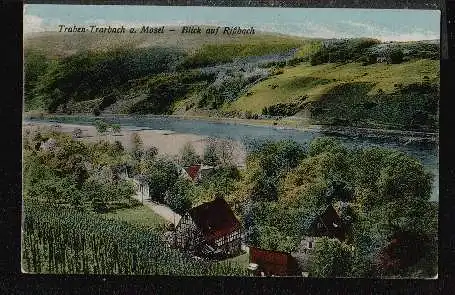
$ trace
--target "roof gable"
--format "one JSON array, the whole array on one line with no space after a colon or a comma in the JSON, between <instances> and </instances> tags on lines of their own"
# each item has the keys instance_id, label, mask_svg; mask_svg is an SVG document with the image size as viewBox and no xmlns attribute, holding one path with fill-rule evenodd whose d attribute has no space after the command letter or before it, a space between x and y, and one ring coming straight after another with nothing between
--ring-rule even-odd
<instances>
[{"instance_id":1,"label":"roof gable","mask_svg":"<svg viewBox=\"0 0 455 295\"><path fill-rule=\"evenodd\" d=\"M310 231L316 236L322 236L335 237L340 240L344 240L345 236L345 230L343 226L343 222L336 211L332 205L328 205L321 213L316 215L314 220L310 227ZM321 224L324 226L320 227L317 225Z\"/></svg>"},{"instance_id":2,"label":"roof gable","mask_svg":"<svg viewBox=\"0 0 455 295\"><path fill-rule=\"evenodd\" d=\"M201 165L192 165L188 167L185 167L184 169L193 181L196 180L196 179L201 168Z\"/></svg>"},{"instance_id":3,"label":"roof gable","mask_svg":"<svg viewBox=\"0 0 455 295\"><path fill-rule=\"evenodd\" d=\"M212 241L218 238L226 235L240 228L240 223L229 206L223 198L218 198L213 201L205 203L199 206L192 208L188 212L196 226L201 230L203 235L208 241Z\"/></svg>"},{"instance_id":4,"label":"roof gable","mask_svg":"<svg viewBox=\"0 0 455 295\"><path fill-rule=\"evenodd\" d=\"M289 275L296 274L297 267L297 263L294 257L289 253L277 251L262 249L250 246L249 250L250 252L250 263L255 263L259 265L260 269L269 275Z\"/></svg>"}]
</instances>

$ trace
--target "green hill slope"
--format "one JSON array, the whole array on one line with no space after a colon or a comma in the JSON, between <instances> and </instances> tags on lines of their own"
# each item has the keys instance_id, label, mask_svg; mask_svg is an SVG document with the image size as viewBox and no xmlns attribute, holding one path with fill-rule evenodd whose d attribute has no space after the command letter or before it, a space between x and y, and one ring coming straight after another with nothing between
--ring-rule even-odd
<instances>
[{"instance_id":1,"label":"green hill slope","mask_svg":"<svg viewBox=\"0 0 455 295\"><path fill-rule=\"evenodd\" d=\"M246 36L206 36L177 34L168 36L160 35L113 35L41 33L25 40L25 111L41 110L52 113L168 114L258 118L279 118L292 116L307 123L402 129L436 130L438 121L439 77L438 44L434 42L382 43L373 39L322 40L263 33Z\"/></svg>"}]
</instances>

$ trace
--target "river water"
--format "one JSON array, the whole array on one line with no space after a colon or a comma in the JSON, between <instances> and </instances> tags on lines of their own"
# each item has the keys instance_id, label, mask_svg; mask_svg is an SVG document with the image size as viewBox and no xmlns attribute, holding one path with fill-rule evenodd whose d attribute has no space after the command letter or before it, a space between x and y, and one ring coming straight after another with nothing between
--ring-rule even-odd
<instances>
[{"instance_id":1,"label":"river water","mask_svg":"<svg viewBox=\"0 0 455 295\"><path fill-rule=\"evenodd\" d=\"M313 139L320 136L324 136L324 132L317 130L305 130L285 129L277 127L247 125L228 122L188 119L184 119L172 117L152 116L116 116L114 118L105 117L120 124L125 128L144 128L156 130L169 130L181 133L188 133L206 136L229 139L242 142L254 139L264 139L275 140L290 139L303 144L307 144ZM369 147L374 146L400 150L420 160L424 165L427 170L431 172L434 176L432 195L431 200L439 201L439 168L438 145L427 143L413 143L404 145L402 140L388 138L384 139L359 137L339 136L335 136L344 144L351 148ZM95 118L88 116L84 117L78 116L61 116L52 118L54 122L80 124L91 124ZM29 119L26 121L40 121L42 120Z\"/></svg>"}]
</instances>

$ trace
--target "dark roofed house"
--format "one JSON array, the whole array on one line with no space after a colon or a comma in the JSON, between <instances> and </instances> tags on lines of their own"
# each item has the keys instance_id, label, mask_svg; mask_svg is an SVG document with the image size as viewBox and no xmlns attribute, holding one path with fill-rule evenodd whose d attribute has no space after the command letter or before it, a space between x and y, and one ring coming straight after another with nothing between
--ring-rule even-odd
<instances>
[{"instance_id":1,"label":"dark roofed house","mask_svg":"<svg viewBox=\"0 0 455 295\"><path fill-rule=\"evenodd\" d=\"M223 198L216 198L214 201L205 203L199 206L193 208L183 215L176 228L176 243L177 247L194 252L202 252L202 254L208 255L211 253L220 252L227 255L233 255L241 252L241 226L230 207Z\"/></svg>"},{"instance_id":2,"label":"dark roofed house","mask_svg":"<svg viewBox=\"0 0 455 295\"><path fill-rule=\"evenodd\" d=\"M313 236L318 237L326 236L330 238L336 238L340 240L340 241L344 241L346 235L346 231L344 227L341 219L336 211L332 205L329 205L322 210L318 213L313 221L310 226L309 231Z\"/></svg>"},{"instance_id":3,"label":"dark roofed house","mask_svg":"<svg viewBox=\"0 0 455 295\"><path fill-rule=\"evenodd\" d=\"M295 259L289 253L277 251L267 250L254 247L249 247L249 259L250 265L255 265L253 275L276 276L294 276L299 275L298 265Z\"/></svg>"}]
</instances>

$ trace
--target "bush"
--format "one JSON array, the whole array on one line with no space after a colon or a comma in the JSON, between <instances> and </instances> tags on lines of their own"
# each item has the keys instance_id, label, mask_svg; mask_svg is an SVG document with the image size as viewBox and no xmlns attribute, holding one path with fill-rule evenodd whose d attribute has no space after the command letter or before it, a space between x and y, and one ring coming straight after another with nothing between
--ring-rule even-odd
<instances>
[{"instance_id":1,"label":"bush","mask_svg":"<svg viewBox=\"0 0 455 295\"><path fill-rule=\"evenodd\" d=\"M299 112L302 109L302 105L299 103L277 103L279 104L272 105L268 107L264 107L262 110L262 115L275 116L292 116ZM304 100L303 98L302 101Z\"/></svg>"},{"instance_id":2,"label":"bush","mask_svg":"<svg viewBox=\"0 0 455 295\"><path fill-rule=\"evenodd\" d=\"M179 214L183 214L191 208L191 201L192 183L188 180L180 178L175 183L166 193L164 199L164 203L168 205L172 209Z\"/></svg>"},{"instance_id":3,"label":"bush","mask_svg":"<svg viewBox=\"0 0 455 295\"><path fill-rule=\"evenodd\" d=\"M395 48L391 50L390 55L391 63L394 64L399 64L403 62L404 55L402 50L397 48Z\"/></svg>"},{"instance_id":4,"label":"bush","mask_svg":"<svg viewBox=\"0 0 455 295\"><path fill-rule=\"evenodd\" d=\"M92 209L97 213L104 213L108 211L108 208L106 202L100 198L94 198L92 201Z\"/></svg>"},{"instance_id":5,"label":"bush","mask_svg":"<svg viewBox=\"0 0 455 295\"><path fill-rule=\"evenodd\" d=\"M320 277L348 277L351 271L352 257L352 252L349 246L340 242L338 239L330 239L326 237L323 237L316 240L316 244L315 247L311 253L310 264L310 272L311 276Z\"/></svg>"},{"instance_id":6,"label":"bush","mask_svg":"<svg viewBox=\"0 0 455 295\"><path fill-rule=\"evenodd\" d=\"M180 159L179 161L181 165L185 167L197 164L200 164L201 160L199 155L196 152L192 144L191 143L187 143L181 148L180 153Z\"/></svg>"}]
</instances>

